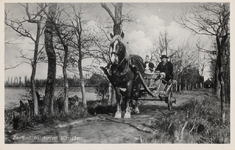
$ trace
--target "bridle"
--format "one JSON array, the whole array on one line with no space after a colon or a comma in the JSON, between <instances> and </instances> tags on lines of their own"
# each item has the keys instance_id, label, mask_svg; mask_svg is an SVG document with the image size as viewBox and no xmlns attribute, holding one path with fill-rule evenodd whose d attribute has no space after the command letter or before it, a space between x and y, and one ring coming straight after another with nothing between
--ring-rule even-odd
<instances>
[{"instance_id":1,"label":"bridle","mask_svg":"<svg viewBox=\"0 0 235 150\"><path fill-rule=\"evenodd\" d=\"M129 64L130 64L129 60L129 56L126 50L125 51L125 58L124 56L120 62L118 62L117 66L116 66L114 71L118 71L117 70L122 64L126 59L127 63L127 65L126 63L124 70L118 74L121 76L124 75L129 71ZM124 48L126 48L126 44L125 46L124 42L125 44L124 40L119 36L121 35L117 35L115 36L114 36L112 40L110 45L116 41L117 40L123 44ZM116 52L112 51L111 53L110 51L110 56L114 55L113 54L117 56L121 55Z\"/></svg>"}]
</instances>

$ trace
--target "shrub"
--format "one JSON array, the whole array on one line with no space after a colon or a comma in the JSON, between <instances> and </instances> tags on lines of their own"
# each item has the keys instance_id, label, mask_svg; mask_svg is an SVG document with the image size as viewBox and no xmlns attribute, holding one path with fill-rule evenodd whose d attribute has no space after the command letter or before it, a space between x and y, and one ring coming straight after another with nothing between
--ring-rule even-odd
<instances>
[{"instance_id":1,"label":"shrub","mask_svg":"<svg viewBox=\"0 0 235 150\"><path fill-rule=\"evenodd\" d=\"M212 96L208 96L204 95L205 96L199 96L194 99L189 103L174 114L158 120L152 122L151 127L156 130L157 133L155 137L151 137L145 140L145 141L161 143L171 142L172 143L230 143L230 122L229 118L230 118L229 110L231 105L227 104L226 111L227 118L225 124L220 123L220 108L220 101L216 98Z\"/></svg>"}]
</instances>

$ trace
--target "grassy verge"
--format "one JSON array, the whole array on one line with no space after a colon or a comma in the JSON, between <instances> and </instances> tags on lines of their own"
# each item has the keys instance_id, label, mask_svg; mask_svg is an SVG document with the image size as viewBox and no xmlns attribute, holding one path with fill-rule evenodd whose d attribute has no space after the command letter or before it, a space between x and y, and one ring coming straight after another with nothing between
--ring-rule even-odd
<instances>
[{"instance_id":1,"label":"grassy verge","mask_svg":"<svg viewBox=\"0 0 235 150\"><path fill-rule=\"evenodd\" d=\"M17 107L10 109L5 110L5 131L8 132L18 132L30 129L39 125L52 126L56 125L57 124L74 120L89 117L92 115L100 114L105 113L105 114L110 113L114 113L116 108L116 107L108 105L104 105L101 101L88 101L87 104L87 108L84 108L81 102L77 105L71 108L70 109L68 114L65 114L57 109L53 110L55 111L54 116L46 117L47 116L42 116L40 115L36 117L30 116L29 111L27 110L23 110L19 107Z\"/></svg>"},{"instance_id":2,"label":"grassy verge","mask_svg":"<svg viewBox=\"0 0 235 150\"><path fill-rule=\"evenodd\" d=\"M26 130L38 124L44 124L53 125L59 122L63 122L75 119L83 118L89 115L81 105L80 105L75 108L71 109L68 114L61 113L55 112L55 115L53 116L47 117L43 116L31 117L27 114L24 112L20 112L17 107L13 109L11 109L5 110L5 127L8 129L17 130L19 131Z\"/></svg>"},{"instance_id":3,"label":"grassy verge","mask_svg":"<svg viewBox=\"0 0 235 150\"><path fill-rule=\"evenodd\" d=\"M156 130L155 134L143 139L143 142L152 143L230 143L230 104L226 104L226 122L223 124L220 123L220 100L208 93L204 93L204 95L200 95L195 98L189 103L175 112L175 113L160 119L156 120L151 123L151 127Z\"/></svg>"}]
</instances>

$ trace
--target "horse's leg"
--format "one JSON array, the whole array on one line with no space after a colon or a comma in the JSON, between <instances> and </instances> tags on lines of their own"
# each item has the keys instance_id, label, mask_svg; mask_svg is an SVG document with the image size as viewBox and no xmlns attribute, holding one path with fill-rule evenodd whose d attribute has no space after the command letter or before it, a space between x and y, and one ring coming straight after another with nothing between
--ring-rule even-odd
<instances>
[{"instance_id":1,"label":"horse's leg","mask_svg":"<svg viewBox=\"0 0 235 150\"><path fill-rule=\"evenodd\" d=\"M120 89L116 87L115 89L116 93L117 106L117 110L115 114L114 118L121 118L121 98Z\"/></svg>"},{"instance_id":2,"label":"horse's leg","mask_svg":"<svg viewBox=\"0 0 235 150\"><path fill-rule=\"evenodd\" d=\"M135 113L137 114L141 113L139 111L138 104L139 106L138 102L139 94L141 86L141 81L139 77L139 75L136 70L135 76L135 80L134 80L136 85L136 89L134 93L133 91L133 97L135 101L134 110Z\"/></svg>"},{"instance_id":3,"label":"horse's leg","mask_svg":"<svg viewBox=\"0 0 235 150\"><path fill-rule=\"evenodd\" d=\"M127 84L126 94L127 92L126 96L127 94L126 99L126 111L124 115L124 118L131 118L130 103L131 94L132 90L133 81L129 81Z\"/></svg>"},{"instance_id":4,"label":"horse's leg","mask_svg":"<svg viewBox=\"0 0 235 150\"><path fill-rule=\"evenodd\" d=\"M141 86L141 84L138 84L136 88L136 90L134 94L134 98L136 102L135 105L134 112L137 114L141 113L140 112L138 106L139 105L138 102L139 94Z\"/></svg>"}]
</instances>

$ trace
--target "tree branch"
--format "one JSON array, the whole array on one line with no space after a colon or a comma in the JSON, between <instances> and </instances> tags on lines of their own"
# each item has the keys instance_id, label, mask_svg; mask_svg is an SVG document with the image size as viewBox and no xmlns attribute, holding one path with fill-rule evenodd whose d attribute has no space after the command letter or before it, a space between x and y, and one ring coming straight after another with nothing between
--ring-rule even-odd
<instances>
[{"instance_id":1,"label":"tree branch","mask_svg":"<svg viewBox=\"0 0 235 150\"><path fill-rule=\"evenodd\" d=\"M24 63L22 62L18 64L13 66L12 65L9 67L5 67L4 71L5 70L13 69L21 65L22 64Z\"/></svg>"},{"instance_id":2,"label":"tree branch","mask_svg":"<svg viewBox=\"0 0 235 150\"><path fill-rule=\"evenodd\" d=\"M110 9L109 9L105 3L100 3L103 8L107 11L111 18L112 18L113 22L115 22L115 18L113 14Z\"/></svg>"}]
</instances>

